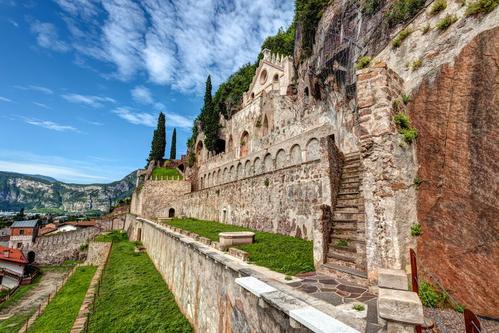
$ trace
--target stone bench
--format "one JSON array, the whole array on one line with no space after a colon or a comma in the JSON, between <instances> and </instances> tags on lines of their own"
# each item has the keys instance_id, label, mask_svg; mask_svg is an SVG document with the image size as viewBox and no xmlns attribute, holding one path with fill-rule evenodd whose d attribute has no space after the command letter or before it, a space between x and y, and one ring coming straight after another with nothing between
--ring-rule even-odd
<instances>
[{"instance_id":1,"label":"stone bench","mask_svg":"<svg viewBox=\"0 0 499 333\"><path fill-rule=\"evenodd\" d=\"M246 244L252 244L254 241L255 233L252 232L248 232L225 232L219 233L219 246L224 249L234 246Z\"/></svg>"}]
</instances>

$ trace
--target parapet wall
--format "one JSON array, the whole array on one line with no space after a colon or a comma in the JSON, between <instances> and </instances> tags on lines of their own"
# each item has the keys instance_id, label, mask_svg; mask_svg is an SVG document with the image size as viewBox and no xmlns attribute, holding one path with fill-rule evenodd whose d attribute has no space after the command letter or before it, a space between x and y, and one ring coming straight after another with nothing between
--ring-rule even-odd
<instances>
[{"instance_id":1,"label":"parapet wall","mask_svg":"<svg viewBox=\"0 0 499 333\"><path fill-rule=\"evenodd\" d=\"M187 181L171 180L161 180L157 181L153 180L146 180L141 187L135 190L132 196L131 209L131 213L147 217L165 217L169 216L169 211L172 207L172 202L176 200L184 194L191 192L191 183Z\"/></svg>"},{"instance_id":2,"label":"parapet wall","mask_svg":"<svg viewBox=\"0 0 499 333\"><path fill-rule=\"evenodd\" d=\"M152 261L174 295L178 305L196 332L210 333L221 332L255 332L278 333L282 332L297 333L312 332L303 325L313 323L313 317L310 321L291 318L293 311L306 310L319 311L323 315L322 322L335 332L353 333L365 330L365 320L355 318L345 311L300 292L300 297L292 293L299 293L279 281L273 279L259 271L257 267L246 264L237 259L195 241L191 238L173 232L158 224L129 215L127 218L126 229L131 240L141 240ZM250 276L258 279L270 288L264 291L248 291L236 282L237 278Z\"/></svg>"}]
</instances>

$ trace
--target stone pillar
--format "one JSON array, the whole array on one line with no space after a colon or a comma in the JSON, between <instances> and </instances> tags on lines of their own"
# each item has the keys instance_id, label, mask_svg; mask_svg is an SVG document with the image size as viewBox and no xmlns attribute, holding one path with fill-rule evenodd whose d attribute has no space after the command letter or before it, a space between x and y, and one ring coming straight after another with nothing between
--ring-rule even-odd
<instances>
[{"instance_id":1,"label":"stone pillar","mask_svg":"<svg viewBox=\"0 0 499 333\"><path fill-rule=\"evenodd\" d=\"M415 241L410 234L410 226L417 222L416 207L416 187L414 181L417 171L414 147L404 142L393 120L393 116L397 111L393 109L394 103L402 103L403 85L403 80L383 63L378 63L372 67L357 71L357 104L359 111L359 123L355 129L355 133L360 143L362 177L361 192L364 199L366 219L365 231L368 278L371 285L376 284L378 267L385 267L398 269L405 268L408 262L408 249L415 246Z\"/></svg>"},{"instance_id":2,"label":"stone pillar","mask_svg":"<svg viewBox=\"0 0 499 333\"><path fill-rule=\"evenodd\" d=\"M392 333L415 333L415 325L420 325L424 323L423 307L418 295L414 292L408 291L408 284L406 272L402 270L383 269L379 269L379 280L378 315L386 325L383 332Z\"/></svg>"}]
</instances>

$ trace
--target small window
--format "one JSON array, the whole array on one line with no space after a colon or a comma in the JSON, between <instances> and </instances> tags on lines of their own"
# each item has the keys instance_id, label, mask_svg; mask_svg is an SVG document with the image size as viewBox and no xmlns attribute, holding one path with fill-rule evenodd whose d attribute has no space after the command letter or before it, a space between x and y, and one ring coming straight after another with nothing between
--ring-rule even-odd
<instances>
[{"instance_id":1,"label":"small window","mask_svg":"<svg viewBox=\"0 0 499 333\"><path fill-rule=\"evenodd\" d=\"M307 87L305 87L304 92L305 97L308 97L309 95L309 88Z\"/></svg>"},{"instance_id":2,"label":"small window","mask_svg":"<svg viewBox=\"0 0 499 333\"><path fill-rule=\"evenodd\" d=\"M264 69L260 75L260 84L263 84L261 85L265 84L268 75L266 69L265 71Z\"/></svg>"},{"instance_id":3,"label":"small window","mask_svg":"<svg viewBox=\"0 0 499 333\"><path fill-rule=\"evenodd\" d=\"M17 248L21 248L22 247L22 243L17 243Z\"/></svg>"},{"instance_id":4,"label":"small window","mask_svg":"<svg viewBox=\"0 0 499 333\"><path fill-rule=\"evenodd\" d=\"M254 99L255 95L254 93L251 93L251 99Z\"/></svg>"},{"instance_id":5,"label":"small window","mask_svg":"<svg viewBox=\"0 0 499 333\"><path fill-rule=\"evenodd\" d=\"M273 78L274 83L275 82L278 82L279 80L279 75L276 73Z\"/></svg>"},{"instance_id":6,"label":"small window","mask_svg":"<svg viewBox=\"0 0 499 333\"><path fill-rule=\"evenodd\" d=\"M24 229L20 229L20 235L24 235Z\"/></svg>"}]
</instances>

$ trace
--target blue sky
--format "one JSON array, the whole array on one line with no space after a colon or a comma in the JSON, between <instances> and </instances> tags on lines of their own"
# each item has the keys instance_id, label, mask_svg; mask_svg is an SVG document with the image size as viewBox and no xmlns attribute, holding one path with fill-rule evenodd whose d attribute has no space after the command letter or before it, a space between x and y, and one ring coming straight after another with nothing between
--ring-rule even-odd
<instances>
[{"instance_id":1,"label":"blue sky","mask_svg":"<svg viewBox=\"0 0 499 333\"><path fill-rule=\"evenodd\" d=\"M0 170L51 176L63 181L79 183L110 182L121 178L133 170L144 166L157 116L160 111L166 113L168 145L173 127L177 128L177 154L186 153L185 143L191 132L192 121L200 111L204 85L207 75L211 74L215 87L243 64L254 61L264 38L291 24L294 1L250 0L228 1L184 0L175 1L159 0L60 0L26 1L0 0L0 126Z\"/></svg>"}]
</instances>

